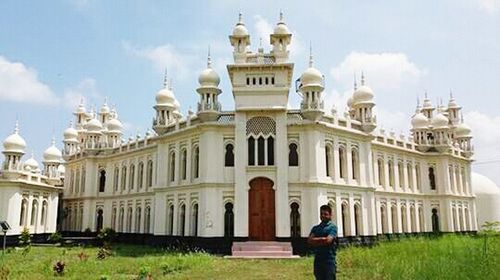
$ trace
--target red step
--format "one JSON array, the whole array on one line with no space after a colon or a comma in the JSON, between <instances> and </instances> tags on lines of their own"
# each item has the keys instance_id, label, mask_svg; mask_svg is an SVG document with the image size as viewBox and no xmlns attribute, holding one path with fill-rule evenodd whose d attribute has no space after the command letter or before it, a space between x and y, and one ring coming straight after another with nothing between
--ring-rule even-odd
<instances>
[{"instance_id":1,"label":"red step","mask_svg":"<svg viewBox=\"0 0 500 280\"><path fill-rule=\"evenodd\" d=\"M290 242L263 241L250 241L246 242L234 242L232 248L232 256L225 256L228 258L299 258L299 256L293 255L293 249Z\"/></svg>"}]
</instances>

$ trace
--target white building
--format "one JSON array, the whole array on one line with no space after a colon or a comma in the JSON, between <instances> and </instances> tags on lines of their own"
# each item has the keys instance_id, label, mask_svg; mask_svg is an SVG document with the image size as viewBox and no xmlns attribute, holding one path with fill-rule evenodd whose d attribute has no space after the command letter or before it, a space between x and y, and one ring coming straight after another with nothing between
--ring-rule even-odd
<instances>
[{"instance_id":1,"label":"white building","mask_svg":"<svg viewBox=\"0 0 500 280\"><path fill-rule=\"evenodd\" d=\"M319 206L329 203L333 209L333 218L339 229L339 237L439 231L452 232L477 230L475 198L471 189L471 157L473 153L470 130L460 118L460 108L451 96L447 107L440 105L435 109L427 97L411 119L412 137L376 131L377 123L373 110L375 95L362 77L359 87L355 86L345 114L339 114L336 110L326 111L323 104L324 76L314 66L312 55L307 69L295 80L294 65L289 59L289 47L292 35L281 17L270 37L272 50L266 53L261 46L257 52L250 51L250 37L241 17L229 38L233 48L234 63L227 65L234 99L235 111L223 111L219 102L219 75L212 69L209 55L206 69L199 76L197 113L191 112L184 118L180 113L180 105L166 79L164 87L157 93L153 131L144 136L122 140L122 127L116 112L104 104L99 113L89 112L81 104L75 113L76 124L65 131L63 156L66 160L66 176L63 200L66 216L63 228L69 231L97 230L107 226L124 233L148 233L157 236L242 237L254 240L268 240L309 235L310 228L319 221ZM292 85L303 98L300 109L287 109L288 98Z\"/></svg>"},{"instance_id":2,"label":"white building","mask_svg":"<svg viewBox=\"0 0 500 280\"><path fill-rule=\"evenodd\" d=\"M63 189L64 166L62 164L62 153L55 145L54 139L49 148L46 149L43 155L43 170L41 170L38 162L34 159L33 155L23 163L21 159L25 153L26 143L19 133L17 123L14 132L3 141L3 153L5 158L0 171L0 221L7 221L12 228L6 233L9 235L19 235L26 227L31 234L40 234L56 232L59 195Z\"/></svg>"}]
</instances>

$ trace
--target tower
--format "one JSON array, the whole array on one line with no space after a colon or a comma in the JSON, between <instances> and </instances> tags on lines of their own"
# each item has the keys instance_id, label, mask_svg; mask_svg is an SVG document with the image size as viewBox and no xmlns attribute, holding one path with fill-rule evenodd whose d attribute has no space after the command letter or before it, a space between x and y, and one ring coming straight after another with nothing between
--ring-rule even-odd
<instances>
[{"instance_id":1,"label":"tower","mask_svg":"<svg viewBox=\"0 0 500 280\"><path fill-rule=\"evenodd\" d=\"M61 151L55 146L55 140L56 139L52 138L51 145L44 152L43 156L44 174L49 178L59 178L59 175L58 168L61 163L62 155Z\"/></svg>"},{"instance_id":2,"label":"tower","mask_svg":"<svg viewBox=\"0 0 500 280\"><path fill-rule=\"evenodd\" d=\"M156 104L154 108L156 112L156 116L153 121L153 129L159 134L163 133L166 129L167 126L175 122L178 111L178 105L174 95L168 83L167 72L165 69L165 74L163 87L156 95Z\"/></svg>"},{"instance_id":3,"label":"tower","mask_svg":"<svg viewBox=\"0 0 500 280\"><path fill-rule=\"evenodd\" d=\"M282 12L280 12L280 17L279 21L274 29L273 34L270 35L270 41L273 48L271 53L273 54L276 59L277 64L288 61L289 56L289 52L288 47L291 42L291 34L287 26L284 21Z\"/></svg>"},{"instance_id":4,"label":"tower","mask_svg":"<svg viewBox=\"0 0 500 280\"><path fill-rule=\"evenodd\" d=\"M65 156L69 156L75 153L76 153L78 146L79 142L78 139L78 132L73 126L72 122L70 122L69 126L64 132L64 138L63 142L64 144L63 155Z\"/></svg>"},{"instance_id":5,"label":"tower","mask_svg":"<svg viewBox=\"0 0 500 280\"><path fill-rule=\"evenodd\" d=\"M4 148L2 152L4 154L5 158L3 165L3 170L17 170L21 167L20 165L20 161L25 152L26 144L25 140L19 135L19 126L17 121L16 121L14 133L9 136L4 140L3 145Z\"/></svg>"},{"instance_id":6,"label":"tower","mask_svg":"<svg viewBox=\"0 0 500 280\"><path fill-rule=\"evenodd\" d=\"M300 93L302 97L301 107L301 112L304 117L310 120L315 121L319 120L323 114L323 110L324 104L322 98L322 93L324 89L324 77L321 72L314 67L313 63L312 49L310 49L310 53L309 66L302 74L299 80L296 91Z\"/></svg>"},{"instance_id":7,"label":"tower","mask_svg":"<svg viewBox=\"0 0 500 280\"><path fill-rule=\"evenodd\" d=\"M238 22L234 27L232 35L229 36L230 42L234 49L233 51L233 55L235 63L244 63L246 60L247 47L250 45L250 37L248 31L246 27L242 20L242 15L240 12Z\"/></svg>"},{"instance_id":8,"label":"tower","mask_svg":"<svg viewBox=\"0 0 500 280\"><path fill-rule=\"evenodd\" d=\"M198 114L199 118L203 121L215 121L217 118L221 109L220 101L219 103L218 99L218 95L222 92L218 87L220 80L219 75L212 68L211 62L210 51L209 50L207 60L207 68L200 73L198 80L200 85L197 89L197 91L200 96L200 100L198 103Z\"/></svg>"},{"instance_id":9,"label":"tower","mask_svg":"<svg viewBox=\"0 0 500 280\"><path fill-rule=\"evenodd\" d=\"M354 91L352 102L352 110L354 119L360 122L362 126L362 129L366 132L372 132L376 127L376 117L373 113L373 108L375 105L374 98L374 94L371 88L365 85L365 80L364 73L362 73L361 78L361 86Z\"/></svg>"}]
</instances>

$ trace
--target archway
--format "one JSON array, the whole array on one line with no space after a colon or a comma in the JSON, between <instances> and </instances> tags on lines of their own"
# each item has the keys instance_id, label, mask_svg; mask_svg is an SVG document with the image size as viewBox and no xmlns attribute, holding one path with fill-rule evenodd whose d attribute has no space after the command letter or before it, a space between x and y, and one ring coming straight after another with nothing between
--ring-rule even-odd
<instances>
[{"instance_id":1,"label":"archway","mask_svg":"<svg viewBox=\"0 0 500 280\"><path fill-rule=\"evenodd\" d=\"M275 193L272 187L274 183L267 178L259 177L250 181L249 202L249 240L258 240L262 241L275 240Z\"/></svg>"},{"instance_id":2,"label":"archway","mask_svg":"<svg viewBox=\"0 0 500 280\"><path fill-rule=\"evenodd\" d=\"M102 230L103 226L103 211L102 209L98 209L97 214L97 222L96 231L99 232Z\"/></svg>"}]
</instances>

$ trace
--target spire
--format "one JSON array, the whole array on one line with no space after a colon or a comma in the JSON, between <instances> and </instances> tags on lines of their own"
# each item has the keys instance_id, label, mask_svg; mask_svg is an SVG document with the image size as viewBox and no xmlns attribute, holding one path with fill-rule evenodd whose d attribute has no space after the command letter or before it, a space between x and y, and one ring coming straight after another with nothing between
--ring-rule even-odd
<instances>
[{"instance_id":1,"label":"spire","mask_svg":"<svg viewBox=\"0 0 500 280\"><path fill-rule=\"evenodd\" d=\"M279 21L280 23L284 23L284 19L283 12L284 11L280 10L280 14Z\"/></svg>"},{"instance_id":2,"label":"spire","mask_svg":"<svg viewBox=\"0 0 500 280\"><path fill-rule=\"evenodd\" d=\"M212 64L211 57L210 48L210 44L208 47L207 65L207 68L211 68Z\"/></svg>"},{"instance_id":3,"label":"spire","mask_svg":"<svg viewBox=\"0 0 500 280\"><path fill-rule=\"evenodd\" d=\"M52 136L51 141L51 146L55 146L55 136Z\"/></svg>"},{"instance_id":4,"label":"spire","mask_svg":"<svg viewBox=\"0 0 500 280\"><path fill-rule=\"evenodd\" d=\"M242 14L240 10L239 15L238 24L243 24L242 18Z\"/></svg>"},{"instance_id":5,"label":"spire","mask_svg":"<svg viewBox=\"0 0 500 280\"><path fill-rule=\"evenodd\" d=\"M103 106L107 106L107 95L104 99L104 103Z\"/></svg>"},{"instance_id":6,"label":"spire","mask_svg":"<svg viewBox=\"0 0 500 280\"><path fill-rule=\"evenodd\" d=\"M312 43L310 40L310 52L309 63L309 67L313 67L313 63L314 63L313 59L312 48Z\"/></svg>"},{"instance_id":7,"label":"spire","mask_svg":"<svg viewBox=\"0 0 500 280\"><path fill-rule=\"evenodd\" d=\"M19 132L19 123L17 119L16 119L14 131L15 134L18 134Z\"/></svg>"},{"instance_id":8,"label":"spire","mask_svg":"<svg viewBox=\"0 0 500 280\"><path fill-rule=\"evenodd\" d=\"M425 100L428 100L428 94L426 89L424 92L424 96Z\"/></svg>"},{"instance_id":9,"label":"spire","mask_svg":"<svg viewBox=\"0 0 500 280\"><path fill-rule=\"evenodd\" d=\"M453 100L454 99L452 90L450 88L450 93L449 91L450 96L450 100Z\"/></svg>"},{"instance_id":10,"label":"spire","mask_svg":"<svg viewBox=\"0 0 500 280\"><path fill-rule=\"evenodd\" d=\"M365 82L365 78L363 70L361 73L361 85L364 86Z\"/></svg>"},{"instance_id":11,"label":"spire","mask_svg":"<svg viewBox=\"0 0 500 280\"><path fill-rule=\"evenodd\" d=\"M167 89L172 90L173 86L173 80L171 77L169 80L169 88Z\"/></svg>"},{"instance_id":12,"label":"spire","mask_svg":"<svg viewBox=\"0 0 500 280\"><path fill-rule=\"evenodd\" d=\"M165 67L164 77L164 81L163 86L164 84L164 88L168 88L168 84L167 71L167 67Z\"/></svg>"},{"instance_id":13,"label":"spire","mask_svg":"<svg viewBox=\"0 0 500 280\"><path fill-rule=\"evenodd\" d=\"M354 91L358 90L357 89L357 84L356 73L354 73Z\"/></svg>"}]
</instances>

